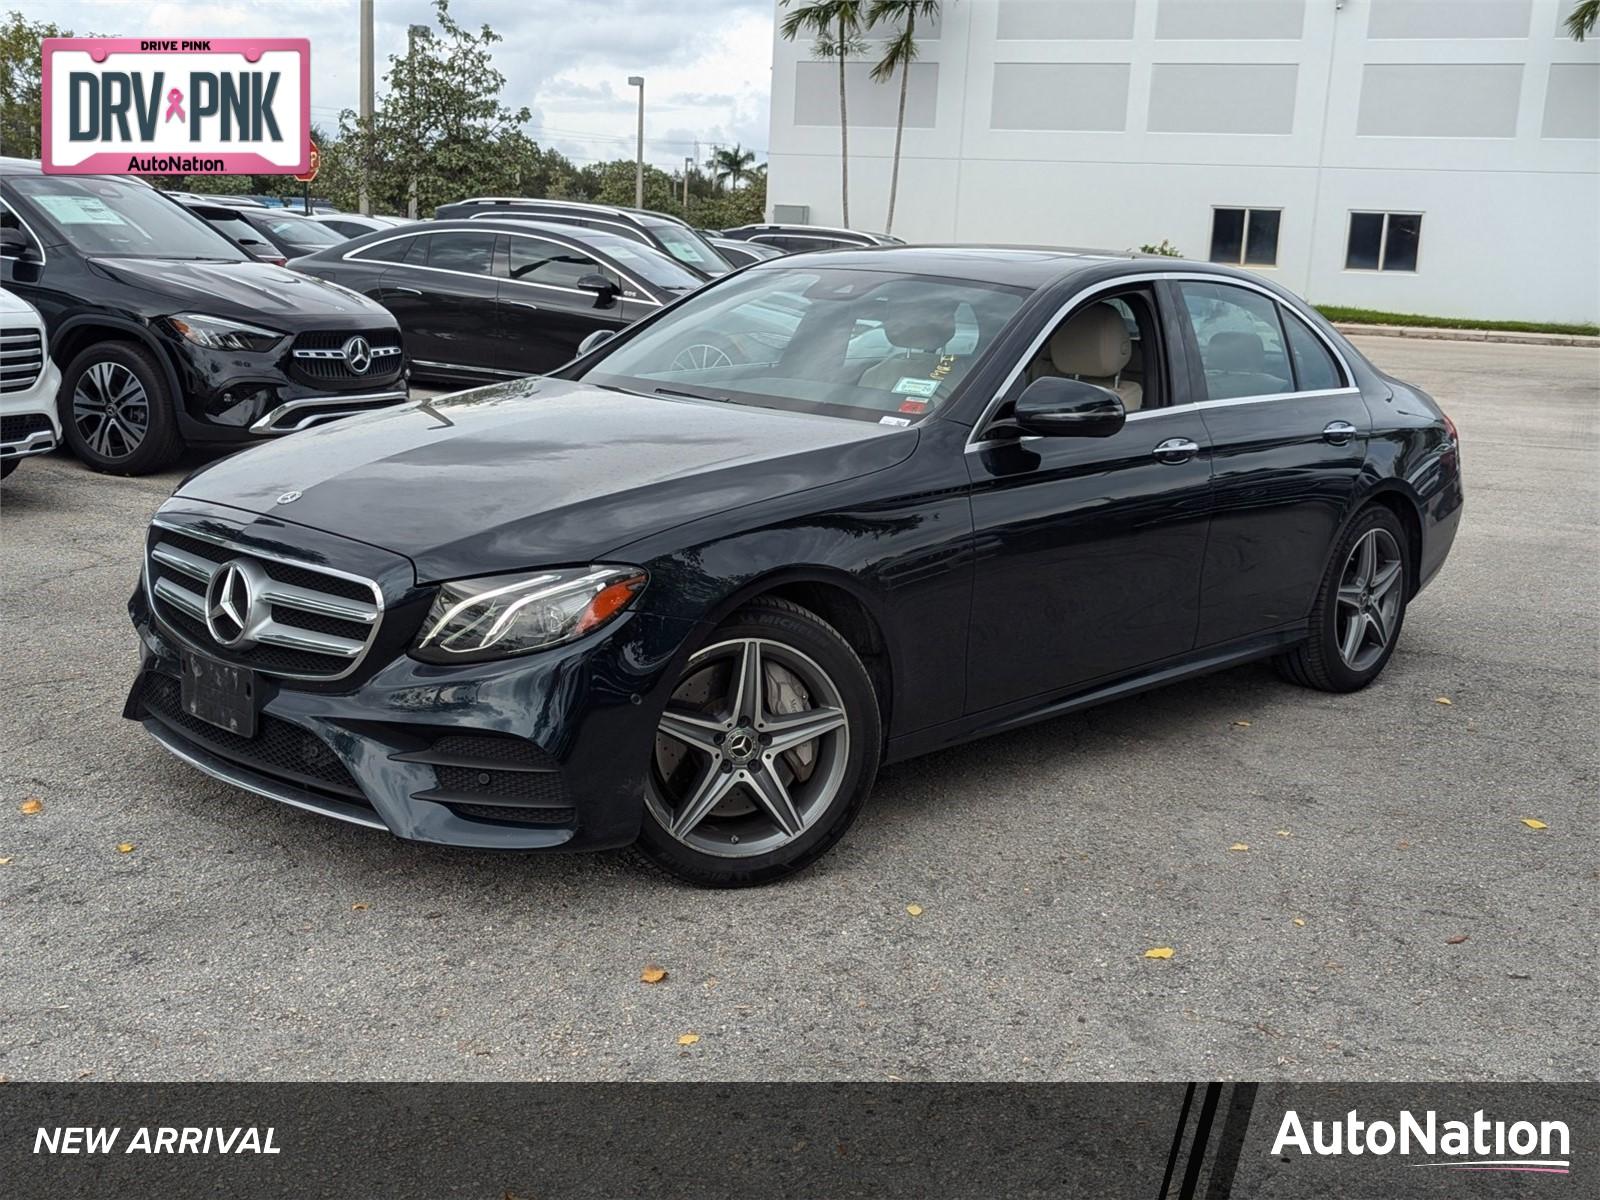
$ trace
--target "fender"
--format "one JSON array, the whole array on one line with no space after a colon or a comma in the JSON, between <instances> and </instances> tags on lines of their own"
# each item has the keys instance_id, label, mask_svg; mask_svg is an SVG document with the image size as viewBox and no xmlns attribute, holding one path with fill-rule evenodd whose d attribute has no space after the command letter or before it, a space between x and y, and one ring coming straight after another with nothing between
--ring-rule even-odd
<instances>
[{"instance_id":1,"label":"fender","mask_svg":"<svg viewBox=\"0 0 1600 1200\"><path fill-rule=\"evenodd\" d=\"M178 375L169 355L146 325L117 316L96 314L80 314L67 318L52 334L52 358L57 358L57 364L64 370L68 364L58 361L56 348L68 333L84 326L90 326L114 329L140 344L150 351L163 371L172 394L179 402L174 406L180 429L186 432L199 425L188 414L183 403L184 392Z\"/></svg>"}]
</instances>

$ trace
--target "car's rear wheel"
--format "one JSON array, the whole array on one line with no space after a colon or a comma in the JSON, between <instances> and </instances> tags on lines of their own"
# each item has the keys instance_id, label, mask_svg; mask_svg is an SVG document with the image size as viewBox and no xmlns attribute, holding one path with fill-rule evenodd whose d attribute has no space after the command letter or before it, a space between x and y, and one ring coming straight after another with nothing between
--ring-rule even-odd
<instances>
[{"instance_id":1,"label":"car's rear wheel","mask_svg":"<svg viewBox=\"0 0 1600 1200\"><path fill-rule=\"evenodd\" d=\"M158 364L144 348L125 342L101 342L86 348L71 361L64 374L57 404L65 438L77 457L93 469L113 474L140 475L155 472L173 463L183 449L170 389Z\"/></svg>"},{"instance_id":2,"label":"car's rear wheel","mask_svg":"<svg viewBox=\"0 0 1600 1200\"><path fill-rule=\"evenodd\" d=\"M1407 536L1395 515L1386 507L1374 505L1357 514L1332 554L1312 615L1310 639L1277 661L1281 673L1292 682L1325 691L1346 692L1361 689L1377 678L1393 653L1405 618L1410 568Z\"/></svg>"},{"instance_id":3,"label":"car's rear wheel","mask_svg":"<svg viewBox=\"0 0 1600 1200\"><path fill-rule=\"evenodd\" d=\"M855 651L832 627L807 610L781 600L763 599L734 614L687 663L660 722L654 744L640 846L649 857L672 874L701 886L736 887L773 882L803 868L832 846L854 820L873 782L880 757L881 725L873 684Z\"/></svg>"}]
</instances>

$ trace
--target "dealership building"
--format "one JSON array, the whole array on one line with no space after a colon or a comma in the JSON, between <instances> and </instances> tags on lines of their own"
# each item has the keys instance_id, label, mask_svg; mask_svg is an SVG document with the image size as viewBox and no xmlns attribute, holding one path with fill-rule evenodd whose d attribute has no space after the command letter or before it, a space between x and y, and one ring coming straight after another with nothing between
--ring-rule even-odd
<instances>
[{"instance_id":1,"label":"dealership building","mask_svg":"<svg viewBox=\"0 0 1600 1200\"><path fill-rule=\"evenodd\" d=\"M1167 241L1189 257L1243 264L1320 303L1429 315L1576 322L1600 321L1600 33L1579 44L1562 27L1575 0L949 0L924 32L909 83L894 235L910 240L1130 248ZM841 222L837 61L816 59L811 42L775 36L769 186L773 219L836 225ZM900 83L872 83L868 73L885 31L868 30L864 54L847 61L852 226L878 232L885 222Z\"/></svg>"}]
</instances>

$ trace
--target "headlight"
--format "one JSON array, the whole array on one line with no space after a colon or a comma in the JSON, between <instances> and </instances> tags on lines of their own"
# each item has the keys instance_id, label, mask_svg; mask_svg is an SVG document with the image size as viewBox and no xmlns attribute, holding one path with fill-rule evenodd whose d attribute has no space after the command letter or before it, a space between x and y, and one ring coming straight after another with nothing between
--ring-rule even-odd
<instances>
[{"instance_id":1,"label":"headlight","mask_svg":"<svg viewBox=\"0 0 1600 1200\"><path fill-rule=\"evenodd\" d=\"M608 623L626 609L648 581L648 574L636 567L593 566L552 570L529 575L489 577L455 581L442 585L411 654L429 663L456 663L509 657L571 641Z\"/></svg>"},{"instance_id":2,"label":"headlight","mask_svg":"<svg viewBox=\"0 0 1600 1200\"><path fill-rule=\"evenodd\" d=\"M191 343L214 350L259 352L269 350L283 340L285 334L222 318L193 314L183 314L166 319L173 330Z\"/></svg>"}]
</instances>

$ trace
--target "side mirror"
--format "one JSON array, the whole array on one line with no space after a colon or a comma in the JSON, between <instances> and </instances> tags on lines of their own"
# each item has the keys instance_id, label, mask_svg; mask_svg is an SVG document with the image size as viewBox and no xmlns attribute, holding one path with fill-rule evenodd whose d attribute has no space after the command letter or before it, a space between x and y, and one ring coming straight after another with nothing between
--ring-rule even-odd
<instances>
[{"instance_id":1,"label":"side mirror","mask_svg":"<svg viewBox=\"0 0 1600 1200\"><path fill-rule=\"evenodd\" d=\"M599 329L593 331L581 340L577 352L580 357L588 353L615 336L615 331L608 329Z\"/></svg>"},{"instance_id":2,"label":"side mirror","mask_svg":"<svg viewBox=\"0 0 1600 1200\"><path fill-rule=\"evenodd\" d=\"M36 259L36 255L30 240L21 229L13 227L0 227L0 258L6 258L25 261Z\"/></svg>"},{"instance_id":3,"label":"side mirror","mask_svg":"<svg viewBox=\"0 0 1600 1200\"><path fill-rule=\"evenodd\" d=\"M1114 435L1124 427L1126 412L1120 397L1113 391L1074 379L1059 377L1043 377L1027 385L1015 404L1014 423L1025 434L1042 436L1093 437L1100 438Z\"/></svg>"},{"instance_id":4,"label":"side mirror","mask_svg":"<svg viewBox=\"0 0 1600 1200\"><path fill-rule=\"evenodd\" d=\"M608 307L620 292L618 285L604 275L597 273L592 273L580 277L575 285L581 290L597 293L597 307Z\"/></svg>"}]
</instances>

